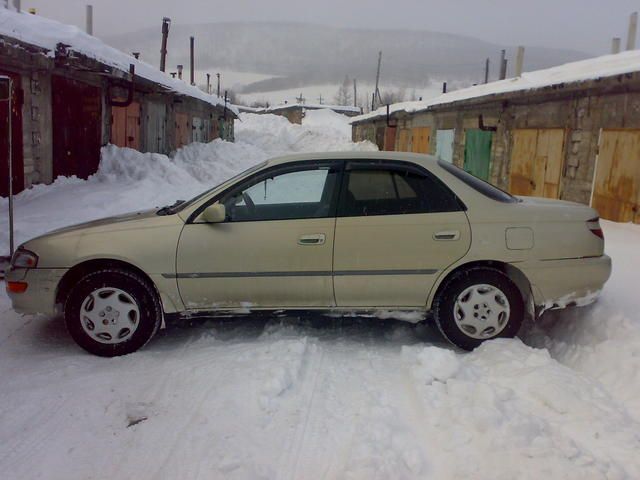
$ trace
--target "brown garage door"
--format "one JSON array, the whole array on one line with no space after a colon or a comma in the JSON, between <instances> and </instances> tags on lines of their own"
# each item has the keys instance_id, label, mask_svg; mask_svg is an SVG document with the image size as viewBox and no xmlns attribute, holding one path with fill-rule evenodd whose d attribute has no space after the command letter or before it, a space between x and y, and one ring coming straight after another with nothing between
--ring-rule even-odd
<instances>
[{"instance_id":1,"label":"brown garage door","mask_svg":"<svg viewBox=\"0 0 640 480\"><path fill-rule=\"evenodd\" d=\"M430 132L430 128L426 127L417 127L412 129L412 152L417 153L421 153L425 154L429 152Z\"/></svg>"},{"instance_id":2,"label":"brown garage door","mask_svg":"<svg viewBox=\"0 0 640 480\"><path fill-rule=\"evenodd\" d=\"M510 193L517 195L534 196L552 198L558 198L560 193L560 183L564 154L565 133L564 129L515 129L513 133L513 140L511 153L510 174Z\"/></svg>"},{"instance_id":3,"label":"brown garage door","mask_svg":"<svg viewBox=\"0 0 640 480\"><path fill-rule=\"evenodd\" d=\"M121 147L127 147L139 150L140 146L140 104L137 102L132 102L128 107L112 107L112 116L111 143Z\"/></svg>"},{"instance_id":4,"label":"brown garage door","mask_svg":"<svg viewBox=\"0 0 640 480\"><path fill-rule=\"evenodd\" d=\"M640 223L640 130L622 129L620 130L605 130L601 132L592 199L592 206L597 209L603 218L621 222L631 222Z\"/></svg>"},{"instance_id":5,"label":"brown garage door","mask_svg":"<svg viewBox=\"0 0 640 480\"><path fill-rule=\"evenodd\" d=\"M97 171L100 157L101 137L101 102L100 89L77 81L57 76L52 76L52 85L53 174L54 178L60 175L68 176L75 175L82 178L86 178Z\"/></svg>"}]
</instances>

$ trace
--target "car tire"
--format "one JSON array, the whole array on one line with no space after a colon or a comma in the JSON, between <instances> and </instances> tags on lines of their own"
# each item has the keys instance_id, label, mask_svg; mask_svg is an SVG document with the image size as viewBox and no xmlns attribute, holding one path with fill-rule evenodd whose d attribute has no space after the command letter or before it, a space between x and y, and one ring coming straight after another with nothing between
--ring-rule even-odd
<instances>
[{"instance_id":1,"label":"car tire","mask_svg":"<svg viewBox=\"0 0 640 480\"><path fill-rule=\"evenodd\" d=\"M439 330L448 341L465 350L472 350L488 339L503 337L515 337L524 319L524 302L519 289L506 274L496 269L485 267L478 267L461 271L448 280L434 302L434 319Z\"/></svg>"},{"instance_id":2,"label":"car tire","mask_svg":"<svg viewBox=\"0 0 640 480\"><path fill-rule=\"evenodd\" d=\"M77 344L88 352L102 357L111 357L129 354L143 347L157 331L161 323L162 315L160 303L152 285L138 274L122 269L105 269L86 274L71 290L64 305L65 323L68 331Z\"/></svg>"}]
</instances>

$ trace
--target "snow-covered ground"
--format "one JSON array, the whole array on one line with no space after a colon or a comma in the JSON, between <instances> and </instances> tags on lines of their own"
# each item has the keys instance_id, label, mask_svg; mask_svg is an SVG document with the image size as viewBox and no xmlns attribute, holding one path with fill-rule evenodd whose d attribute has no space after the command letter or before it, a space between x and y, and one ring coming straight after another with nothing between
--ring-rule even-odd
<instances>
[{"instance_id":1,"label":"snow-covered ground","mask_svg":"<svg viewBox=\"0 0 640 480\"><path fill-rule=\"evenodd\" d=\"M547 314L540 324L524 330L521 339L492 341L468 354L453 349L428 327L389 320L322 317L219 320L163 330L147 347L133 355L111 359L92 357L75 346L58 319L15 314L6 296L0 295L0 478L15 479L413 479L636 479L640 476L640 299L636 292L640 273L640 227L603 222L608 252L614 259L614 273L595 306ZM16 202L20 239L71 222L172 201L190 195L266 157L282 152L373 147L350 144L344 119L329 112L314 112L305 126L292 126L280 117L245 115L237 130L237 144L215 143L184 148L171 160L159 155L142 155L112 148L105 150L100 172L88 181L67 179L20 194Z\"/></svg>"}]
</instances>

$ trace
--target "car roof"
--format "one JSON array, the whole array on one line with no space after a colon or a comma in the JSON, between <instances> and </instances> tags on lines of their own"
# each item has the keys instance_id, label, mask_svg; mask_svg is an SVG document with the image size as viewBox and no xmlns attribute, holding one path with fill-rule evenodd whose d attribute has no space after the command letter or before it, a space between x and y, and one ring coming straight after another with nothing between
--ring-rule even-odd
<instances>
[{"instance_id":1,"label":"car roof","mask_svg":"<svg viewBox=\"0 0 640 480\"><path fill-rule=\"evenodd\" d=\"M437 157L430 155L402 152L381 152L373 151L369 152L355 151L340 151L338 152L320 152L292 154L273 158L267 161L267 166L271 166L295 162L321 160L371 160L404 161L419 164L425 166L434 166L437 162Z\"/></svg>"}]
</instances>

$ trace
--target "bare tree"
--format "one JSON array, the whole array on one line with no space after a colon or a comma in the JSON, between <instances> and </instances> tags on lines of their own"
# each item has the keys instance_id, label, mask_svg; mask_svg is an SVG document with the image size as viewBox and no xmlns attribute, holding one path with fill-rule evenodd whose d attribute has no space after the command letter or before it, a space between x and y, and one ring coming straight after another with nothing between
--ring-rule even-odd
<instances>
[{"instance_id":1,"label":"bare tree","mask_svg":"<svg viewBox=\"0 0 640 480\"><path fill-rule=\"evenodd\" d=\"M344 80L340 86L334 98L334 102L338 105L351 105L353 97L352 96L352 82L347 74Z\"/></svg>"}]
</instances>

